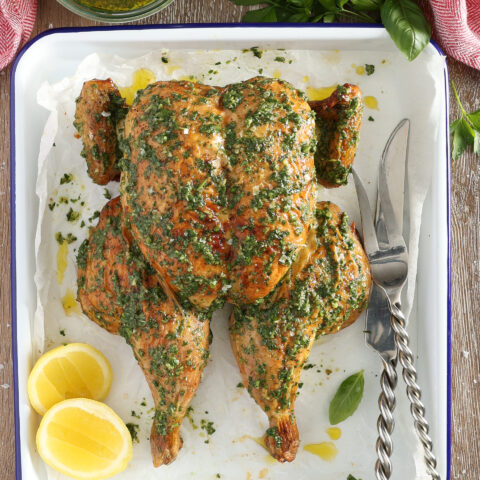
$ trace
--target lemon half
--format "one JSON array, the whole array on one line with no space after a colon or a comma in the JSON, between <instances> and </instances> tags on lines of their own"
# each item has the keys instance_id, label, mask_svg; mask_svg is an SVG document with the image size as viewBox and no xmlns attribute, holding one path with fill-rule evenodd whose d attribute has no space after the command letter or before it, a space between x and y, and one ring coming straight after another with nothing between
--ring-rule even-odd
<instances>
[{"instance_id":1,"label":"lemon half","mask_svg":"<svg viewBox=\"0 0 480 480\"><path fill-rule=\"evenodd\" d=\"M60 472L76 479L89 480L100 480L108 478L124 470L132 457L132 441L130 433L122 420L111 408L104 404L91 399L78 398L65 400L53 406L43 417L36 435L37 449L42 459L49 465Z\"/></svg>"},{"instance_id":2,"label":"lemon half","mask_svg":"<svg viewBox=\"0 0 480 480\"><path fill-rule=\"evenodd\" d=\"M58 402L71 398L78 398L82 397L97 400L103 400L108 394L112 381L112 370L108 361L102 353L90 345L81 343L73 343L58 347L44 354L37 362L29 375L27 388L29 399L34 409L41 415Z\"/></svg>"}]
</instances>

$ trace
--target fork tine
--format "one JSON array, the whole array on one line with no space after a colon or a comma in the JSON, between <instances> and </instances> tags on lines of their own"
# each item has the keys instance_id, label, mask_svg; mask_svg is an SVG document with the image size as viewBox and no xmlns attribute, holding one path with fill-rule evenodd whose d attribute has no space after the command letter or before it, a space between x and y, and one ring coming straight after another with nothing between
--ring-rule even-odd
<instances>
[{"instance_id":1,"label":"fork tine","mask_svg":"<svg viewBox=\"0 0 480 480\"><path fill-rule=\"evenodd\" d=\"M382 223L385 228L390 246L395 245L405 245L400 224L396 217L391 200L387 178L387 159L389 155L390 146L396 137L400 137L399 141L402 142L402 150L401 154L406 156L408 151L408 144L410 125L409 119L402 119L390 136L386 144L383 152L379 170L378 185L379 213L377 223L377 228L381 229Z\"/></svg>"},{"instance_id":2,"label":"fork tine","mask_svg":"<svg viewBox=\"0 0 480 480\"><path fill-rule=\"evenodd\" d=\"M363 238L364 247L368 257L379 249L377 238L373 221L373 215L365 188L362 181L353 167L352 167L351 171L353 175L357 194L358 201L360 208L361 218L362 222Z\"/></svg>"}]
</instances>

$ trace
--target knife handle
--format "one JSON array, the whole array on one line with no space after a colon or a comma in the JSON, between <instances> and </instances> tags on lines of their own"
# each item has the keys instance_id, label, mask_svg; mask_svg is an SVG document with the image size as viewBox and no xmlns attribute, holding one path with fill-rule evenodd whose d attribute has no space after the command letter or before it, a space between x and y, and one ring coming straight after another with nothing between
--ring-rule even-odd
<instances>
[{"instance_id":1,"label":"knife handle","mask_svg":"<svg viewBox=\"0 0 480 480\"><path fill-rule=\"evenodd\" d=\"M417 372L414 366L414 357L409 345L409 338L408 333L405 327L406 323L399 304L391 304L392 320L392 327L395 333L395 341L398 353L398 358L403 369L403 378L407 386L407 393L410 403L410 410L414 420L414 425L416 433L422 444L424 451L424 456L427 467L428 474L435 480L440 480L440 476L436 470L437 462L436 458L433 452L433 446L432 441L429 435L429 425L425 417L425 408L421 400L421 390L417 382Z\"/></svg>"},{"instance_id":2,"label":"knife handle","mask_svg":"<svg viewBox=\"0 0 480 480\"><path fill-rule=\"evenodd\" d=\"M375 472L377 480L388 480L391 476L392 470L392 466L390 458L392 453L393 447L391 436L395 425L393 415L396 403L395 395L394 391L397 385L396 358L386 360L382 358L384 368L382 372L380 382L382 391L379 397L378 402L380 413L377 423L378 438L376 444L377 460L375 466Z\"/></svg>"}]
</instances>

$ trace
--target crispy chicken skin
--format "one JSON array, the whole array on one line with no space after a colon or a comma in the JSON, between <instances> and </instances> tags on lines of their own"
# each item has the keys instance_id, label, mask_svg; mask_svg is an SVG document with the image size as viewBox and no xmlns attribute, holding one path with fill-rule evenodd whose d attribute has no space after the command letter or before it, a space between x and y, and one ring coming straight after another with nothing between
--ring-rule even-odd
<instances>
[{"instance_id":1,"label":"crispy chicken skin","mask_svg":"<svg viewBox=\"0 0 480 480\"><path fill-rule=\"evenodd\" d=\"M359 87L351 84L346 84L338 87L326 100L309 102L312 109L316 114L316 121L318 142L315 157L315 164L319 183L328 188L338 187L347 183L347 178L354 160L360 131L363 110L362 95Z\"/></svg>"},{"instance_id":2,"label":"crispy chicken skin","mask_svg":"<svg viewBox=\"0 0 480 480\"><path fill-rule=\"evenodd\" d=\"M228 299L235 304L250 303L269 294L289 269L302 245L304 245L314 220L314 210L316 190L313 153L316 145L314 117L304 96L289 84L280 80L257 77L244 82L227 86L222 94L222 104L225 109L225 147L228 159L227 170L228 174L229 226L228 230L232 247L230 268L231 288Z\"/></svg>"},{"instance_id":3,"label":"crispy chicken skin","mask_svg":"<svg viewBox=\"0 0 480 480\"><path fill-rule=\"evenodd\" d=\"M117 159L121 156L119 151L116 132L117 124L126 113L125 105L118 89L111 79L99 80L95 79L84 83L81 93L77 100L74 125L81 137L83 142L82 156L86 159L89 174L94 182L103 186L112 180L118 180L120 173L117 164Z\"/></svg>"},{"instance_id":4,"label":"crispy chicken skin","mask_svg":"<svg viewBox=\"0 0 480 480\"><path fill-rule=\"evenodd\" d=\"M294 405L301 372L316 336L333 333L351 324L366 307L371 287L371 279L368 261L355 232L354 226L349 227L346 215L334 204L323 202L318 205L316 214L319 224L316 233L311 235L308 242L285 279L261 304L235 308L230 319L230 337L233 350L245 385L251 395L268 416L269 424L266 434L266 445L273 457L282 462L294 460L299 444L299 439L294 412Z\"/></svg>"},{"instance_id":5,"label":"crispy chicken skin","mask_svg":"<svg viewBox=\"0 0 480 480\"><path fill-rule=\"evenodd\" d=\"M312 223L315 197L313 152L315 145L314 119L307 102L294 88L282 81L258 77L222 89L189 82L158 82L149 86L137 96L125 120L125 160L122 175L122 205L132 227L133 235L144 255L182 301L188 300L199 309L218 308L226 298L236 303L249 303L268 294L288 270L300 248L305 242Z\"/></svg>"},{"instance_id":6,"label":"crispy chicken skin","mask_svg":"<svg viewBox=\"0 0 480 480\"><path fill-rule=\"evenodd\" d=\"M122 222L120 199L118 197L108 202L101 212L98 225L90 230L89 238L82 244L77 258L78 270L78 299L85 314L93 321L111 333L122 335L131 346L151 390L155 406L155 413L150 438L154 466L171 463L175 458L182 444L180 433L181 422L200 382L202 372L208 356L209 336L209 321L200 321L194 313L182 310L163 290L159 276L145 261L138 248L126 241L122 232L129 236Z\"/></svg>"}]
</instances>

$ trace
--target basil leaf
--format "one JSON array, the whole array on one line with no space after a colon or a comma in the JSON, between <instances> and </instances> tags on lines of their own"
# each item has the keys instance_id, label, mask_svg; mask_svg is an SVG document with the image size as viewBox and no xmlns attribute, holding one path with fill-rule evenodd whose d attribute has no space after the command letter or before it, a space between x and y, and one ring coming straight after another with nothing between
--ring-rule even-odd
<instances>
[{"instance_id":1,"label":"basil leaf","mask_svg":"<svg viewBox=\"0 0 480 480\"><path fill-rule=\"evenodd\" d=\"M352 415L358 407L362 398L364 389L364 380L363 369L359 372L352 375L342 382L330 404L329 409L329 420L332 425L335 425L343 421Z\"/></svg>"},{"instance_id":2,"label":"basil leaf","mask_svg":"<svg viewBox=\"0 0 480 480\"><path fill-rule=\"evenodd\" d=\"M431 29L421 10L413 0L386 0L381 9L381 18L384 25L396 45L409 61L414 60L426 46L429 42L431 34Z\"/></svg>"},{"instance_id":3,"label":"basil leaf","mask_svg":"<svg viewBox=\"0 0 480 480\"><path fill-rule=\"evenodd\" d=\"M277 21L280 22L288 22L291 15L291 12L288 11L284 9L277 7L276 6L275 11L277 17Z\"/></svg>"},{"instance_id":4,"label":"basil leaf","mask_svg":"<svg viewBox=\"0 0 480 480\"><path fill-rule=\"evenodd\" d=\"M308 22L309 18L309 16L304 13L298 13L291 15L288 20L288 22L293 23L301 23Z\"/></svg>"},{"instance_id":5,"label":"basil leaf","mask_svg":"<svg viewBox=\"0 0 480 480\"><path fill-rule=\"evenodd\" d=\"M309 9L312 5L313 0L287 0L287 2L295 7L301 8L305 8Z\"/></svg>"},{"instance_id":6,"label":"basil leaf","mask_svg":"<svg viewBox=\"0 0 480 480\"><path fill-rule=\"evenodd\" d=\"M332 23L336 20L336 16L335 13L334 13L329 12L324 15L323 20L324 23Z\"/></svg>"},{"instance_id":7,"label":"basil leaf","mask_svg":"<svg viewBox=\"0 0 480 480\"><path fill-rule=\"evenodd\" d=\"M463 119L461 118L460 118L450 124L450 134L454 135L453 134L458 125L458 123Z\"/></svg>"},{"instance_id":8,"label":"basil leaf","mask_svg":"<svg viewBox=\"0 0 480 480\"><path fill-rule=\"evenodd\" d=\"M453 135L452 158L455 162L463 153L468 145L473 145L475 138L475 132L463 117L452 124L452 128L454 126L452 133Z\"/></svg>"},{"instance_id":9,"label":"basil leaf","mask_svg":"<svg viewBox=\"0 0 480 480\"><path fill-rule=\"evenodd\" d=\"M480 130L480 110L476 110L478 111L472 112L473 113L467 115L467 116L469 120L472 124L476 130Z\"/></svg>"},{"instance_id":10,"label":"basil leaf","mask_svg":"<svg viewBox=\"0 0 480 480\"><path fill-rule=\"evenodd\" d=\"M275 8L270 6L271 7L266 7L258 9L248 11L243 17L242 21L246 23L268 23L277 22L277 18Z\"/></svg>"},{"instance_id":11,"label":"basil leaf","mask_svg":"<svg viewBox=\"0 0 480 480\"><path fill-rule=\"evenodd\" d=\"M236 5L244 6L248 6L264 4L267 3L266 0L229 0Z\"/></svg>"},{"instance_id":12,"label":"basil leaf","mask_svg":"<svg viewBox=\"0 0 480 480\"><path fill-rule=\"evenodd\" d=\"M379 10L382 4L382 0L350 0L351 3L354 8L358 11L372 11Z\"/></svg>"},{"instance_id":13,"label":"basil leaf","mask_svg":"<svg viewBox=\"0 0 480 480\"><path fill-rule=\"evenodd\" d=\"M336 1L334 0L318 0L318 3L322 6L329 11L336 11L337 9Z\"/></svg>"},{"instance_id":14,"label":"basil leaf","mask_svg":"<svg viewBox=\"0 0 480 480\"><path fill-rule=\"evenodd\" d=\"M353 475L349 474L349 477L348 475L347 480L362 480L360 479L356 479Z\"/></svg>"}]
</instances>

